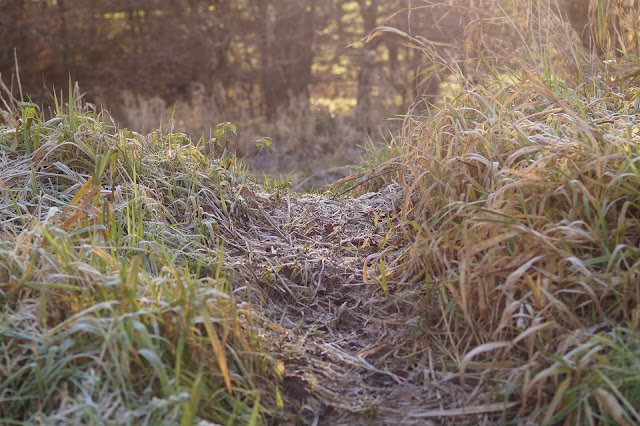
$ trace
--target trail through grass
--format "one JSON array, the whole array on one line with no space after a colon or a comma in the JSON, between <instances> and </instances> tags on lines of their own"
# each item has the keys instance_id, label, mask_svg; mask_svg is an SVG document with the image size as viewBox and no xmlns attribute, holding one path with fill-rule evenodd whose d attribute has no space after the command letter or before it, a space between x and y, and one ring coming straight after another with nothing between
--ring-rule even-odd
<instances>
[{"instance_id":1,"label":"trail through grass","mask_svg":"<svg viewBox=\"0 0 640 426\"><path fill-rule=\"evenodd\" d=\"M55 116L46 120L35 105L14 100L5 89L0 140L0 413L1 422L191 424L203 421L228 424L358 424L424 424L428 421L461 424L640 424L638 359L640 355L640 180L638 60L631 50L613 63L603 63L578 45L574 34L540 2L520 2L515 14L500 18L517 41L508 49L497 40L480 40L477 84L458 74L461 89L423 116L407 115L403 131L360 173L336 182L331 191L315 194L294 193L281 179L258 185L242 162L226 152L215 157L183 135L158 130L146 135L111 127L69 88L67 104L60 98ZM428 56L435 53L419 38L412 39Z\"/></svg>"}]
</instances>

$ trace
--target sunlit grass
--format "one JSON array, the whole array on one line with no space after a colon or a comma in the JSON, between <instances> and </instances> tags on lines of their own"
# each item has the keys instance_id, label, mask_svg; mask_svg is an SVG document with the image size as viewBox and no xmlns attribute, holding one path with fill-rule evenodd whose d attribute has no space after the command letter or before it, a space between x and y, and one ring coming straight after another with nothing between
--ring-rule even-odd
<instances>
[{"instance_id":1,"label":"sunlit grass","mask_svg":"<svg viewBox=\"0 0 640 426\"><path fill-rule=\"evenodd\" d=\"M590 59L571 33L545 10L522 3L528 21L513 21L514 29L526 42L516 65L500 51L489 61L485 61L486 81L473 87L462 75L457 86L429 116L407 117L403 137L394 144L403 164L398 174L404 182L405 196L400 233L410 249L399 248L394 280L412 282L425 288L424 320L429 324L428 336L439 336L446 353L463 373L489 368L502 384L492 398L519 402L521 419L545 422L638 424L637 400L640 381L635 360L639 341L638 305L640 301L640 234L639 137L635 130L638 112L635 101L637 90L611 83L602 64ZM544 22L548 32L540 31L537 22ZM550 44L564 49L545 49Z\"/></svg>"}]
</instances>

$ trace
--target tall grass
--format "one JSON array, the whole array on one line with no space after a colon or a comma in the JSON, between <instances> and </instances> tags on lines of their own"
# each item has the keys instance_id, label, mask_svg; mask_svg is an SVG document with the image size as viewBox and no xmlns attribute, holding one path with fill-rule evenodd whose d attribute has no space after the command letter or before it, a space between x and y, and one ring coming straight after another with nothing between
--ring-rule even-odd
<instances>
[{"instance_id":1,"label":"tall grass","mask_svg":"<svg viewBox=\"0 0 640 426\"><path fill-rule=\"evenodd\" d=\"M637 371L640 288L640 200L638 94L634 72L612 76L604 62L585 51L574 31L557 17L547 2L517 2L516 9L500 18L480 14L470 32L501 22L505 33L514 35L507 50L502 39L474 38L478 62L474 80L463 74L459 63L445 62L425 45L421 45L432 60L457 72L462 89L425 117L408 116L403 139L394 142L405 165L400 171L405 196L400 231L410 249L402 247L386 271L397 280L423 287L427 343L436 338L462 373L487 371L500 385L476 398L518 401L521 411L504 417L545 423L586 424L639 424L640 377ZM613 29L596 26L596 35L605 31L620 41L615 46L635 46L636 35L623 24ZM622 60L633 69L636 58L624 50ZM628 22L633 15L619 15L621 8L606 14L620 16L619 22ZM601 10L603 2L593 1L592 10Z\"/></svg>"},{"instance_id":2,"label":"tall grass","mask_svg":"<svg viewBox=\"0 0 640 426\"><path fill-rule=\"evenodd\" d=\"M0 302L3 307L0 319L0 423L34 422L71 424L113 422L156 424L190 424L199 419L222 423L258 421L268 407L274 379L280 371L268 356L261 354L259 340L247 310L239 310L222 264L224 238L232 238L237 188L248 183L245 167L232 156L206 157L182 135L156 131L146 136L107 126L100 115L74 101L74 91L70 87L67 105L60 98L55 117L45 122L33 104L19 104L5 93L7 106L14 114L7 126L0 126Z\"/></svg>"}]
</instances>

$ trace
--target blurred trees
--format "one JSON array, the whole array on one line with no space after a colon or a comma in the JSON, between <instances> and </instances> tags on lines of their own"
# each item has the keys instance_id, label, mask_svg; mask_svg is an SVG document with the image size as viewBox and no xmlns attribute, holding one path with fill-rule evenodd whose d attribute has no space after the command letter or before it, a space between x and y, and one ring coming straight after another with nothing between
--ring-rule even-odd
<instances>
[{"instance_id":1,"label":"blurred trees","mask_svg":"<svg viewBox=\"0 0 640 426\"><path fill-rule=\"evenodd\" d=\"M292 99L302 99L301 105L309 105L309 99L323 100L338 99L354 109L359 126L370 128L369 110L382 107L387 114L403 113L417 96L435 95L445 73L436 75L422 72L429 66L422 52L411 48L411 42L396 33L386 32L365 42L363 38L379 26L391 26L409 34L420 35L436 54L446 58L468 59L469 25L475 13L484 11L489 0L430 1L362 0L0 0L0 72L7 83L14 71L14 49L17 54L23 88L39 103L47 103L46 90L66 87L70 75L88 95L89 100L107 105L116 110L124 90L144 96L159 96L170 102L180 99L189 100L195 90L203 90L218 97L227 108L243 109L253 115L271 117L280 108L286 107ZM576 27L585 26L585 7L575 7L583 1L561 0L564 12L576 18Z\"/></svg>"}]
</instances>

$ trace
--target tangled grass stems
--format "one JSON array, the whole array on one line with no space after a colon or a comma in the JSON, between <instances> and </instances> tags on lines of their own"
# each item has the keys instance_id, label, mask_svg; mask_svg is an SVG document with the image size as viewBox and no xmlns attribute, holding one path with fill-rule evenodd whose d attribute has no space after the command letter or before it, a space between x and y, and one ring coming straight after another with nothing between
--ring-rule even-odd
<instances>
[{"instance_id":1,"label":"tangled grass stems","mask_svg":"<svg viewBox=\"0 0 640 426\"><path fill-rule=\"evenodd\" d=\"M240 185L249 184L245 168L233 157L207 158L182 135L164 134L159 130L144 137L128 130L114 130L89 109L76 106L62 113L60 105L56 116L46 122L33 111L18 110L16 121L0 131L0 297L5 308L0 323L0 418L9 421L81 423L100 421L191 424L200 417L219 422L244 422L264 416L266 405L255 405L263 391L274 386L270 383L279 373L275 361L260 352L257 335L248 321L249 312L237 310L230 282L222 271L222 242L234 233L231 216L240 213L237 192ZM273 392L266 392L261 401L269 401Z\"/></svg>"},{"instance_id":2,"label":"tangled grass stems","mask_svg":"<svg viewBox=\"0 0 640 426\"><path fill-rule=\"evenodd\" d=\"M427 297L423 316L430 325L424 337L441 342L445 358L450 357L463 374L484 369L503 384L488 399L505 399L520 402L520 418L545 423L617 422L624 425L638 423L638 378L634 359L638 347L640 287L640 191L637 162L640 157L637 98L637 88L617 79L587 54L551 11L534 2L522 2L519 12L510 19L513 33L522 35L521 59L515 64L512 55L491 47L492 39L481 42L492 60L484 62L486 81L448 98L431 116L406 119L404 144L398 144L406 165L401 172L405 197L399 233L411 250L398 250L394 279L423 285Z\"/></svg>"}]
</instances>

